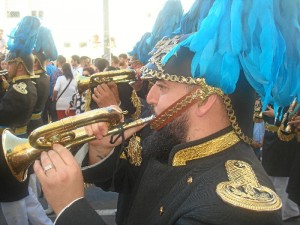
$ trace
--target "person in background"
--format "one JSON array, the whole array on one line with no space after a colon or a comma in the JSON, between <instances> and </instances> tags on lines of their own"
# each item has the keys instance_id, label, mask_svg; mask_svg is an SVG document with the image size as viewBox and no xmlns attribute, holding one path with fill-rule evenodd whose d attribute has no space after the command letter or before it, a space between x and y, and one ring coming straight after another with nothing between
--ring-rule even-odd
<instances>
[{"instance_id":1,"label":"person in background","mask_svg":"<svg viewBox=\"0 0 300 225\"><path fill-rule=\"evenodd\" d=\"M0 100L0 117L1 137L6 134L1 132L6 128L10 128L18 138L27 138L27 126L37 102L37 90L31 79L34 74L34 58L32 50L36 41L38 30L40 27L40 20L36 17L27 16L22 19L15 29L11 32L8 46L9 52L6 57L8 74L11 83L9 88L5 94ZM1 141L0 161L1 165L0 176L0 201L3 214L8 225L52 225L52 222L46 215L41 204L32 190L28 185L29 179L25 177L23 182L18 181L11 171L5 159L5 154L9 152L4 151L4 146Z\"/></svg>"},{"instance_id":2,"label":"person in background","mask_svg":"<svg viewBox=\"0 0 300 225\"><path fill-rule=\"evenodd\" d=\"M4 39L3 34L4 30L0 28L0 53L1 53L5 54L7 50L7 44L5 38Z\"/></svg>"},{"instance_id":3,"label":"person in background","mask_svg":"<svg viewBox=\"0 0 300 225\"><path fill-rule=\"evenodd\" d=\"M261 109L261 101L258 97L255 102L254 122L253 131L253 142L252 146L255 153L255 154L260 161L261 159L263 142L265 130L264 126L264 122L261 116L261 118L260 119Z\"/></svg>"},{"instance_id":4,"label":"person in background","mask_svg":"<svg viewBox=\"0 0 300 225\"><path fill-rule=\"evenodd\" d=\"M112 56L111 59L111 66L115 68L119 68L119 58L116 56Z\"/></svg>"},{"instance_id":5,"label":"person in background","mask_svg":"<svg viewBox=\"0 0 300 225\"><path fill-rule=\"evenodd\" d=\"M81 113L85 112L85 103L86 103L85 99L87 91L87 90L82 93L80 93L79 94L78 89L75 94L72 96L72 100L71 100L67 109L66 110L65 114L68 115L69 115L71 109L74 108L76 109L75 113L76 115ZM89 77L95 72L93 68L91 67L86 67L82 69L84 70L83 71L82 76Z\"/></svg>"},{"instance_id":6,"label":"person in background","mask_svg":"<svg viewBox=\"0 0 300 225\"><path fill-rule=\"evenodd\" d=\"M126 69L128 68L128 64L129 60L128 55L124 53L123 53L118 56L119 60L119 68L122 69Z\"/></svg>"},{"instance_id":7,"label":"person in background","mask_svg":"<svg viewBox=\"0 0 300 225\"><path fill-rule=\"evenodd\" d=\"M55 84L53 92L52 101L56 101L56 109L58 120L62 119L68 116L72 116L75 115L75 108L72 109L68 111L68 114L66 114L66 110L69 106L69 103L72 97L76 92L76 80L75 80L69 63L65 63L62 67L62 71L63 75L57 78L56 84Z\"/></svg>"},{"instance_id":8,"label":"person in background","mask_svg":"<svg viewBox=\"0 0 300 225\"><path fill-rule=\"evenodd\" d=\"M292 140L288 141L281 140L278 135L278 130L281 124L280 114L283 113L284 114L288 109L288 107L279 107L277 114L274 110L272 105L268 105L266 110L263 113L263 117L265 125L265 133L263 142L262 159L262 164L265 170L270 177L276 190L282 201L283 205L281 214L282 220L286 220L300 215L298 207L296 203L289 198L287 191L288 186L291 173L293 173L293 167L296 158L299 151L299 143L294 137Z\"/></svg>"},{"instance_id":9,"label":"person in background","mask_svg":"<svg viewBox=\"0 0 300 225\"><path fill-rule=\"evenodd\" d=\"M80 63L80 57L77 55L72 55L71 58L71 69L75 79L77 78L75 77L82 75L82 70L83 68Z\"/></svg>"},{"instance_id":10,"label":"person in background","mask_svg":"<svg viewBox=\"0 0 300 225\"><path fill-rule=\"evenodd\" d=\"M103 58L96 58L94 61L94 66L96 67L95 71L96 73L101 72L103 72L105 68L109 66L109 64L108 60L107 60Z\"/></svg>"}]
</instances>

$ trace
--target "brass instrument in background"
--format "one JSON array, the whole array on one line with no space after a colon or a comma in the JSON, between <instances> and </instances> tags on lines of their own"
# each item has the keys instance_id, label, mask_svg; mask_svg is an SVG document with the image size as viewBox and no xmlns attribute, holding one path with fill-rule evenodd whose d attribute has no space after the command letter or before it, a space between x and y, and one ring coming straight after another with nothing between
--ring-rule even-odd
<instances>
[{"instance_id":1,"label":"brass instrument in background","mask_svg":"<svg viewBox=\"0 0 300 225\"><path fill-rule=\"evenodd\" d=\"M7 76L8 75L8 71L6 70L0 70L0 76Z\"/></svg>"},{"instance_id":2,"label":"brass instrument in background","mask_svg":"<svg viewBox=\"0 0 300 225\"><path fill-rule=\"evenodd\" d=\"M6 70L1 70L0 73L0 78L2 89L2 91L7 91L9 87L9 82L7 80L6 76L8 76L8 71ZM3 78L4 76L4 80Z\"/></svg>"},{"instance_id":3,"label":"brass instrument in background","mask_svg":"<svg viewBox=\"0 0 300 225\"><path fill-rule=\"evenodd\" d=\"M110 107L105 108L101 108L90 111L74 116L65 118L61 120L43 126L36 129L29 135L28 139L16 137L9 129L4 129L2 136L2 145L6 161L12 173L18 181L24 181L27 176L27 168L40 156L43 151L52 149L53 143L58 143L68 148L97 139L95 136L88 136L83 126L99 122L107 122L109 125L109 131L107 135L111 135L119 133L124 130L150 122L155 117L152 116L136 120L130 123L122 124L122 130L120 127L124 112L120 112Z\"/></svg>"},{"instance_id":4,"label":"brass instrument in background","mask_svg":"<svg viewBox=\"0 0 300 225\"><path fill-rule=\"evenodd\" d=\"M295 137L296 133L294 128L293 125L289 124L289 122L294 120L300 113L300 110L296 108L298 104L297 102L297 98L295 98L290 106L288 110L284 115L280 126L277 133L280 140L285 141L289 141L293 139Z\"/></svg>"},{"instance_id":5,"label":"brass instrument in background","mask_svg":"<svg viewBox=\"0 0 300 225\"><path fill-rule=\"evenodd\" d=\"M80 76L77 81L77 87L78 91L80 94L84 92L86 90L94 88L98 85L104 83L112 82L117 83L133 83L137 81L136 76L136 71L131 69L125 69L121 70L118 70L108 71L97 73L94 74L89 77L84 76Z\"/></svg>"},{"instance_id":6,"label":"brass instrument in background","mask_svg":"<svg viewBox=\"0 0 300 225\"><path fill-rule=\"evenodd\" d=\"M259 123L263 121L263 117L262 108L261 100L256 100L255 103L253 118L253 120L255 123Z\"/></svg>"}]
</instances>

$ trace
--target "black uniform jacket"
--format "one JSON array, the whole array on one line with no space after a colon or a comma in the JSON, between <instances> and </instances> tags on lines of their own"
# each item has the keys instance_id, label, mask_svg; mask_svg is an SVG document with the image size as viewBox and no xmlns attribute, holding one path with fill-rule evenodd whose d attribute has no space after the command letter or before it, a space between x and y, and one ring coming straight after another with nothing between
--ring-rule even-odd
<instances>
[{"instance_id":1,"label":"black uniform jacket","mask_svg":"<svg viewBox=\"0 0 300 225\"><path fill-rule=\"evenodd\" d=\"M38 76L38 77L32 79L32 80L35 84L37 89L38 98L34 109L32 117L28 125L27 129L29 134L35 129L43 125L43 121L42 120L41 115L44 109L49 96L50 86L50 77L44 73L39 75Z\"/></svg>"},{"instance_id":2,"label":"black uniform jacket","mask_svg":"<svg viewBox=\"0 0 300 225\"><path fill-rule=\"evenodd\" d=\"M21 76L19 80L17 77L16 81L11 83L9 89L1 99L0 102L0 127L8 127L12 129L19 128L28 124L33 110L37 100L37 93L36 88L29 77L30 76ZM28 188L27 181L22 183L18 182L15 178L11 173L6 163L4 155L2 148L2 143L1 141L0 162L1 167L0 172L0 202L7 202L16 201L21 199L28 195Z\"/></svg>"},{"instance_id":3,"label":"black uniform jacket","mask_svg":"<svg viewBox=\"0 0 300 225\"><path fill-rule=\"evenodd\" d=\"M271 117L264 116L264 120L266 125L266 129L263 142L262 160L262 164L264 168L269 176L280 177L289 177L292 169L292 165L294 164L295 157L299 149L299 143L298 145L295 137L291 141L285 142L287 141L281 141L278 137L276 130L268 129L270 126L278 128L281 124L277 121L274 125L274 118L269 118Z\"/></svg>"},{"instance_id":4,"label":"black uniform jacket","mask_svg":"<svg viewBox=\"0 0 300 225\"><path fill-rule=\"evenodd\" d=\"M110 159L117 156L113 155L98 166L102 169L97 171L97 166L84 171L85 176L94 177L96 182L106 185L111 182L110 190L115 190L127 196L128 201L126 205L128 210L124 213L122 221L118 221L118 224L126 224L137 225L141 224L158 225L168 224L185 225L214 224L233 225L273 225L282 224L279 212L281 201L275 193L268 177L250 147L241 142L229 127L209 137L200 140L178 145L172 149L168 163L164 163L152 158L143 162L141 167L133 167L128 164L126 168L124 159L116 165L116 161ZM56 225L81 224L91 225L96 224L105 224L102 220L89 205L85 199L80 199L66 208L57 218ZM110 172L108 164L111 164L110 168L117 167L118 171ZM103 170L107 166L107 170Z\"/></svg>"}]
</instances>

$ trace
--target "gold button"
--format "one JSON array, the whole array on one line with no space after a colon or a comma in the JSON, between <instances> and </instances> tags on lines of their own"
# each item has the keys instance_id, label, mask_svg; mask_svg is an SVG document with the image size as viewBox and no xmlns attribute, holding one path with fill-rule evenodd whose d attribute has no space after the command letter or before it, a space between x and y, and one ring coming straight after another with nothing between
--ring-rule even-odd
<instances>
[{"instance_id":1,"label":"gold button","mask_svg":"<svg viewBox=\"0 0 300 225\"><path fill-rule=\"evenodd\" d=\"M187 183L190 185L193 181L193 179L190 175L187 180Z\"/></svg>"},{"instance_id":2,"label":"gold button","mask_svg":"<svg viewBox=\"0 0 300 225\"><path fill-rule=\"evenodd\" d=\"M163 206L161 206L159 212L160 210L160 216L162 216L164 212L164 210Z\"/></svg>"}]
</instances>

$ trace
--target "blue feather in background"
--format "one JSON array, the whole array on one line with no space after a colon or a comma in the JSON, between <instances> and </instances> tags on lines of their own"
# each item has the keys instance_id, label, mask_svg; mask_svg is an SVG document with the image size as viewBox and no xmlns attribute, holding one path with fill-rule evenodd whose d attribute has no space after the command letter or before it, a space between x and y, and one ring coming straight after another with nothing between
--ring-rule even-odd
<instances>
[{"instance_id":1,"label":"blue feather in background","mask_svg":"<svg viewBox=\"0 0 300 225\"><path fill-rule=\"evenodd\" d=\"M207 15L211 7L215 0L196 0L191 7L188 12L183 15L180 23L180 27L179 27L173 32L175 35L192 33L197 31L199 25Z\"/></svg>"},{"instance_id":2,"label":"blue feather in background","mask_svg":"<svg viewBox=\"0 0 300 225\"><path fill-rule=\"evenodd\" d=\"M8 49L11 53L13 52L22 57L31 54L37 39L39 29L41 24L39 19L37 17L27 16L26 16L18 23L17 27L13 29L8 37L9 37L7 44L8 45Z\"/></svg>"},{"instance_id":3,"label":"blue feather in background","mask_svg":"<svg viewBox=\"0 0 300 225\"><path fill-rule=\"evenodd\" d=\"M127 54L132 55L136 54L137 57L141 62L146 63L150 57L149 52L153 49L157 42L161 40L164 36L172 36L173 31L180 25L180 21L183 14L183 10L182 5L180 0L167 0L163 8L159 13L156 19L153 27L151 33L145 33L139 42L135 46L132 51Z\"/></svg>"},{"instance_id":4,"label":"blue feather in background","mask_svg":"<svg viewBox=\"0 0 300 225\"><path fill-rule=\"evenodd\" d=\"M47 28L43 26L41 26L39 30L37 39L36 43L34 47L34 51L37 52L44 54L45 58L49 60L49 61L53 61L57 59L58 52L52 36L51 31Z\"/></svg>"}]
</instances>

